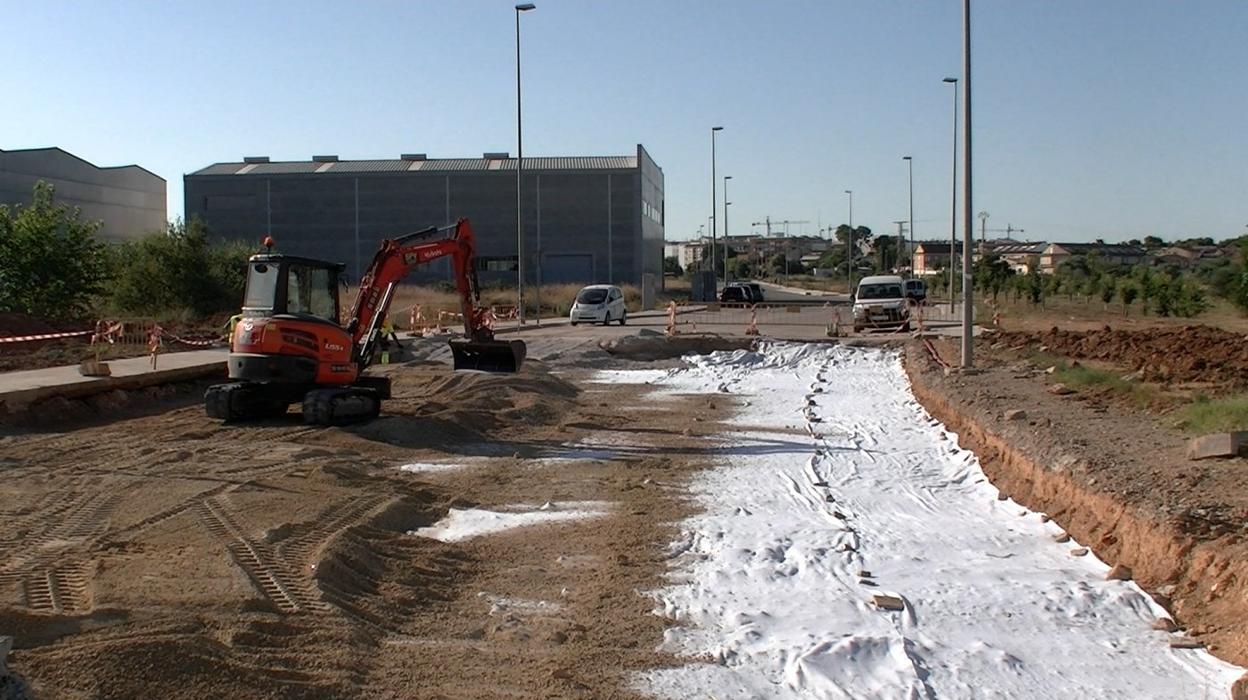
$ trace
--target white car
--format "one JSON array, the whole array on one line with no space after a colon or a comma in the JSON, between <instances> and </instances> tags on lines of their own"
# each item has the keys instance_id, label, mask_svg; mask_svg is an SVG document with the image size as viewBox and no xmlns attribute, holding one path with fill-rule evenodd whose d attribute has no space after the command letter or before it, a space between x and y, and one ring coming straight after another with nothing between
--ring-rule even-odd
<instances>
[{"instance_id":1,"label":"white car","mask_svg":"<svg viewBox=\"0 0 1248 700\"><path fill-rule=\"evenodd\" d=\"M583 288L578 293L569 313L570 324L574 326L580 323L600 323L604 325L616 320L621 326L625 325L627 316L624 295L621 289L613 285L592 285Z\"/></svg>"},{"instance_id":2,"label":"white car","mask_svg":"<svg viewBox=\"0 0 1248 700\"><path fill-rule=\"evenodd\" d=\"M879 328L898 329L908 332L910 328L910 308L905 292L905 284L900 276L884 275L864 277L859 283L853 305L853 327L855 332L868 328Z\"/></svg>"}]
</instances>

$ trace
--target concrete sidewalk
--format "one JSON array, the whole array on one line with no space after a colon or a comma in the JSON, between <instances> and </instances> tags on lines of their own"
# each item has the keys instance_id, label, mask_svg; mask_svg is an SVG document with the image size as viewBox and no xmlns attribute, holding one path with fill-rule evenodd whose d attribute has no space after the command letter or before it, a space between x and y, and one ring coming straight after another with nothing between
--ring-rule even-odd
<instances>
[{"instance_id":1,"label":"concrete sidewalk","mask_svg":"<svg viewBox=\"0 0 1248 700\"><path fill-rule=\"evenodd\" d=\"M171 382L184 381L217 375L225 377L228 350L224 348L159 354L157 361L157 369L152 371L150 356L107 361L113 376L105 377L85 377L79 374L77 365L4 373L0 374L0 414L17 410L33 402L53 396L76 398L119 389L130 390Z\"/></svg>"}]
</instances>

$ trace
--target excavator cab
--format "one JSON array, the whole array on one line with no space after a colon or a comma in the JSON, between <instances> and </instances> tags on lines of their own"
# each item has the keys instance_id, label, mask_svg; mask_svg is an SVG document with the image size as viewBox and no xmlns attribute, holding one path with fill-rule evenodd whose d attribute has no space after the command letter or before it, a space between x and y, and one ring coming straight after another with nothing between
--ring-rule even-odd
<instances>
[{"instance_id":1,"label":"excavator cab","mask_svg":"<svg viewBox=\"0 0 1248 700\"><path fill-rule=\"evenodd\" d=\"M244 317L289 315L314 318L338 324L340 310L339 281L345 266L341 263L277 254L259 254L250 257L243 310Z\"/></svg>"}]
</instances>

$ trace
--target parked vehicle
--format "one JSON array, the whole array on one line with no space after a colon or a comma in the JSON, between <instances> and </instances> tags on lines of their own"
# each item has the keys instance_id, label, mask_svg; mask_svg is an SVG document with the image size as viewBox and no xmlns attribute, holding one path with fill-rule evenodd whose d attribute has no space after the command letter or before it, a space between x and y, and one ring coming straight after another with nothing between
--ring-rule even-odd
<instances>
[{"instance_id":1,"label":"parked vehicle","mask_svg":"<svg viewBox=\"0 0 1248 700\"><path fill-rule=\"evenodd\" d=\"M758 303L764 301L761 285L755 282L745 282L739 281L737 282L729 282L725 287L725 289L729 287L738 287L744 290L747 303Z\"/></svg>"},{"instance_id":2,"label":"parked vehicle","mask_svg":"<svg viewBox=\"0 0 1248 700\"><path fill-rule=\"evenodd\" d=\"M752 303L752 291L747 287L737 283L733 283L724 287L721 292L719 301L722 303Z\"/></svg>"},{"instance_id":3,"label":"parked vehicle","mask_svg":"<svg viewBox=\"0 0 1248 700\"><path fill-rule=\"evenodd\" d=\"M859 282L853 304L853 330L858 332L866 328L899 328L903 331L910 331L909 302L905 295L905 286L901 277L893 275L867 276Z\"/></svg>"},{"instance_id":4,"label":"parked vehicle","mask_svg":"<svg viewBox=\"0 0 1248 700\"><path fill-rule=\"evenodd\" d=\"M920 279L908 279L904 281L905 291L905 298L914 300L917 303L923 303L926 299L926 284L924 280Z\"/></svg>"},{"instance_id":5,"label":"parked vehicle","mask_svg":"<svg viewBox=\"0 0 1248 700\"><path fill-rule=\"evenodd\" d=\"M601 323L605 325L616 320L622 327L626 323L627 315L623 291L618 287L613 285L590 285L579 291L569 312L570 323L574 326L580 323Z\"/></svg>"}]
</instances>

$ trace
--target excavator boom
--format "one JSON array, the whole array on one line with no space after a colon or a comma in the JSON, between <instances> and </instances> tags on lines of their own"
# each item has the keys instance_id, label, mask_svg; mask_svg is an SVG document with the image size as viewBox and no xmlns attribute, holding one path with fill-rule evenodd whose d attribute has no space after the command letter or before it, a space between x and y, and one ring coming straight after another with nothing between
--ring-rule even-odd
<instances>
[{"instance_id":1,"label":"excavator boom","mask_svg":"<svg viewBox=\"0 0 1248 700\"><path fill-rule=\"evenodd\" d=\"M494 338L492 312L480 306L480 292L475 263L475 236L468 221L461 218L453 227L434 227L384 242L361 280L359 292L347 325L355 347L356 360L362 369L371 363L378 341L380 331L397 285L413 268L447 256L451 257L464 324L464 336L449 341L455 368L507 373L517 372L527 355L524 341L499 341Z\"/></svg>"}]
</instances>

